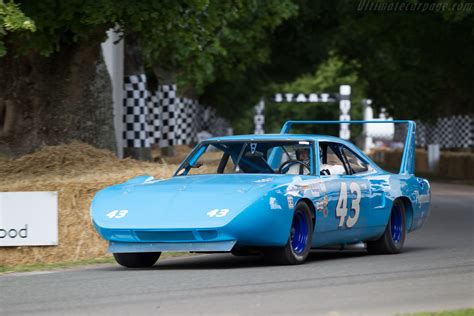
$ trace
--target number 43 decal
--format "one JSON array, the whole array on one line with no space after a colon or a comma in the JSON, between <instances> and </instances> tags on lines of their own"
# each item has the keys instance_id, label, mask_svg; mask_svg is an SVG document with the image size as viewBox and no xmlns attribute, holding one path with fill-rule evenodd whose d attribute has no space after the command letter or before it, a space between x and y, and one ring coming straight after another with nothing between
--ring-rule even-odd
<instances>
[{"instance_id":1,"label":"number 43 decal","mask_svg":"<svg viewBox=\"0 0 474 316\"><path fill-rule=\"evenodd\" d=\"M210 217L222 217L226 216L229 211L229 209L214 209L209 212L206 214Z\"/></svg>"},{"instance_id":2,"label":"number 43 decal","mask_svg":"<svg viewBox=\"0 0 474 316\"><path fill-rule=\"evenodd\" d=\"M118 219L123 217L127 215L128 211L129 210L116 210L112 211L105 215L111 219Z\"/></svg>"},{"instance_id":3,"label":"number 43 decal","mask_svg":"<svg viewBox=\"0 0 474 316\"><path fill-rule=\"evenodd\" d=\"M340 193L336 208L336 216L339 217L339 227L343 226L347 216L348 210L348 197L347 186L345 182L341 183ZM355 198L352 202L351 209L354 210L354 217L348 217L346 223L347 228L351 228L357 223L360 211L361 190L359 185L353 181L350 185L350 192L356 194Z\"/></svg>"}]
</instances>

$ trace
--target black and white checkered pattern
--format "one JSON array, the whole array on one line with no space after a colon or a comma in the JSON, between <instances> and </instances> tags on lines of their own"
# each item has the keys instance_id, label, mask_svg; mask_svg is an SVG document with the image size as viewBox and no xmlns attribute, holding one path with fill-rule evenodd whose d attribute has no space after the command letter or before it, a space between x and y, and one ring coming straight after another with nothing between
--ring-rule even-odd
<instances>
[{"instance_id":1,"label":"black and white checkered pattern","mask_svg":"<svg viewBox=\"0 0 474 316\"><path fill-rule=\"evenodd\" d=\"M434 122L425 122L417 121L417 133L416 138L417 146L425 147L429 144L439 144L441 148L449 149L453 149L457 148L461 149L474 148L474 115L457 115L449 117L439 118Z\"/></svg>"},{"instance_id":2,"label":"black and white checkered pattern","mask_svg":"<svg viewBox=\"0 0 474 316\"><path fill-rule=\"evenodd\" d=\"M148 102L147 100L149 114L148 119L149 138L150 144L159 144L161 137L161 119L159 97L158 91L148 91Z\"/></svg>"},{"instance_id":3,"label":"black and white checkered pattern","mask_svg":"<svg viewBox=\"0 0 474 316\"><path fill-rule=\"evenodd\" d=\"M176 145L175 129L176 123L176 105L177 101L176 90L176 85L158 85L158 96L160 107L161 115L160 119L161 137L159 144L160 147L165 147L172 146Z\"/></svg>"},{"instance_id":4,"label":"black and white checkered pattern","mask_svg":"<svg viewBox=\"0 0 474 316\"><path fill-rule=\"evenodd\" d=\"M147 107L148 93L146 87L146 75L135 75L133 76L126 76L124 79L124 98L123 102L124 110L123 120L124 126L123 135L124 143L124 147L133 147L137 148L142 147L150 147L148 131L148 105Z\"/></svg>"},{"instance_id":5,"label":"black and white checkered pattern","mask_svg":"<svg viewBox=\"0 0 474 316\"><path fill-rule=\"evenodd\" d=\"M176 110L177 114L176 123L176 134L175 136L177 145L187 144L191 143L192 134L192 123L193 117L189 110L192 104L192 100L185 98L177 98L177 105Z\"/></svg>"},{"instance_id":6,"label":"black and white checkered pattern","mask_svg":"<svg viewBox=\"0 0 474 316\"><path fill-rule=\"evenodd\" d=\"M125 77L124 118L124 133L125 147L150 147L151 143L161 147L165 147L184 144L188 145L196 142L198 133L205 130L216 136L226 135L230 126L227 121L217 116L215 110L199 104L197 100L177 97L176 85L159 85L157 91L147 91L145 75Z\"/></svg>"},{"instance_id":7,"label":"black and white checkered pattern","mask_svg":"<svg viewBox=\"0 0 474 316\"><path fill-rule=\"evenodd\" d=\"M178 98L178 107L176 125L176 141L178 145L183 144L190 144L196 141L197 130L194 123L196 120L197 105L197 101L192 99L184 98Z\"/></svg>"}]
</instances>

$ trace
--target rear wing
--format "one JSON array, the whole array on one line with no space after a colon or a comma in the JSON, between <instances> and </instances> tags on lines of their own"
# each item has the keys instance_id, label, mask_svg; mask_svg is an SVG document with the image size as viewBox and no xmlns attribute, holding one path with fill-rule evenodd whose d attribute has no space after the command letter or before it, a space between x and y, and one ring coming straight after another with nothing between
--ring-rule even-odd
<instances>
[{"instance_id":1,"label":"rear wing","mask_svg":"<svg viewBox=\"0 0 474 316\"><path fill-rule=\"evenodd\" d=\"M370 121L360 120L356 120L352 121L287 121L283 126L280 132L281 134L285 134L290 132L292 126L297 125L313 125L336 124L362 124L373 123L375 124L388 123L407 124L407 132L404 146L402 159L400 167L399 174L414 174L415 168L415 143L416 125L414 121L408 120L374 120Z\"/></svg>"}]
</instances>

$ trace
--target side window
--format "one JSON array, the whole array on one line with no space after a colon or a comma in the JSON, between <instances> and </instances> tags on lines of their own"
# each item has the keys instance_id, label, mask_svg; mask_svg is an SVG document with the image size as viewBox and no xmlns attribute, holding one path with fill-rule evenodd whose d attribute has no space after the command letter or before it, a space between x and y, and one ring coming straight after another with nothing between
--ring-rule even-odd
<instances>
[{"instance_id":1,"label":"side window","mask_svg":"<svg viewBox=\"0 0 474 316\"><path fill-rule=\"evenodd\" d=\"M319 150L320 154L320 175L342 175L347 174L346 168L344 165L342 158L340 146L339 144L326 142L321 142Z\"/></svg>"},{"instance_id":2,"label":"side window","mask_svg":"<svg viewBox=\"0 0 474 316\"><path fill-rule=\"evenodd\" d=\"M225 166L223 170L222 169L222 173L234 173L235 167L234 161L233 160L230 156L226 162L225 157L223 157L221 161L221 164L225 164ZM220 171L220 167L219 170L217 171Z\"/></svg>"},{"instance_id":3,"label":"side window","mask_svg":"<svg viewBox=\"0 0 474 316\"><path fill-rule=\"evenodd\" d=\"M351 169L354 174L366 172L373 170L371 166L365 162L361 160L350 150L346 147L344 146L342 149L343 152Z\"/></svg>"}]
</instances>

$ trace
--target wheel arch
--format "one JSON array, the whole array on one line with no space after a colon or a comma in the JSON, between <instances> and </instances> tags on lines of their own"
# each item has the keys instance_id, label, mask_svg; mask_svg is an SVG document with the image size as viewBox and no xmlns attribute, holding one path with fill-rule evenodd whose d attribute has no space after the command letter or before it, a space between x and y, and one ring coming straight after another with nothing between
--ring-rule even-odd
<instances>
[{"instance_id":1,"label":"wheel arch","mask_svg":"<svg viewBox=\"0 0 474 316\"><path fill-rule=\"evenodd\" d=\"M316 214L316 210L314 205L311 201L310 199L306 198L302 198L297 202L299 203L301 202L307 204L307 205L309 208L311 213L313 228L313 230L315 226Z\"/></svg>"},{"instance_id":2,"label":"wheel arch","mask_svg":"<svg viewBox=\"0 0 474 316\"><path fill-rule=\"evenodd\" d=\"M414 213L413 210L412 202L411 201L408 197L404 196L398 196L394 201L394 203L398 200L402 202L405 208L406 223L407 231L410 231L412 226Z\"/></svg>"}]
</instances>

